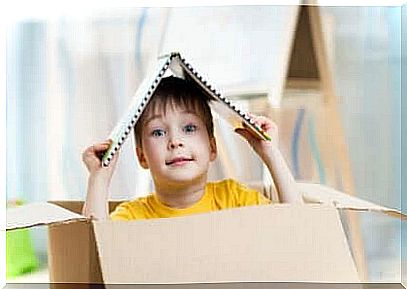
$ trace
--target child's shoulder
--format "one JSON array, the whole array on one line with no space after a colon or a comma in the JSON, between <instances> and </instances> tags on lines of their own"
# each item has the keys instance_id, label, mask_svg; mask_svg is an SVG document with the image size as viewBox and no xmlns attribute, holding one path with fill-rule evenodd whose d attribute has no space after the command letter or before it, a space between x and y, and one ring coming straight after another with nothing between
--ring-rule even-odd
<instances>
[{"instance_id":1,"label":"child's shoulder","mask_svg":"<svg viewBox=\"0 0 407 289\"><path fill-rule=\"evenodd\" d=\"M151 198L154 196L151 194L148 195L140 197L137 197L133 199L126 201L123 202L118 205L118 208L128 209L133 210L139 210L140 208L144 208L148 206L151 202Z\"/></svg>"},{"instance_id":2,"label":"child's shoulder","mask_svg":"<svg viewBox=\"0 0 407 289\"><path fill-rule=\"evenodd\" d=\"M208 188L207 189L214 194L215 197L220 198L239 198L242 194L244 195L245 194L256 193L256 191L248 187L244 184L234 179L228 178L229 179L218 180L220 181L211 182L207 184Z\"/></svg>"},{"instance_id":3,"label":"child's shoulder","mask_svg":"<svg viewBox=\"0 0 407 289\"><path fill-rule=\"evenodd\" d=\"M152 198L153 198L153 194L151 193L145 196L137 197L128 201L127 201L124 203L123 204L127 203L129 206L144 206L150 203Z\"/></svg>"},{"instance_id":4,"label":"child's shoulder","mask_svg":"<svg viewBox=\"0 0 407 289\"><path fill-rule=\"evenodd\" d=\"M215 202L221 204L222 207L237 207L241 206L252 205L265 204L269 202L261 193L254 189L234 179L225 179L219 181L208 183L209 187L208 188L210 192L212 192Z\"/></svg>"},{"instance_id":5,"label":"child's shoulder","mask_svg":"<svg viewBox=\"0 0 407 289\"><path fill-rule=\"evenodd\" d=\"M146 195L148 196L138 197L134 199L120 203L110 215L111 218L117 220L122 219L126 220L137 219L143 219L145 214L148 210L149 206L151 206L151 201L152 195Z\"/></svg>"},{"instance_id":6,"label":"child's shoulder","mask_svg":"<svg viewBox=\"0 0 407 289\"><path fill-rule=\"evenodd\" d=\"M212 182L209 182L207 185L208 187L221 192L225 190L230 192L238 190L238 191L245 190L243 191L249 190L253 190L249 188L244 184L236 180L231 178L227 178L227 179L220 180Z\"/></svg>"}]
</instances>

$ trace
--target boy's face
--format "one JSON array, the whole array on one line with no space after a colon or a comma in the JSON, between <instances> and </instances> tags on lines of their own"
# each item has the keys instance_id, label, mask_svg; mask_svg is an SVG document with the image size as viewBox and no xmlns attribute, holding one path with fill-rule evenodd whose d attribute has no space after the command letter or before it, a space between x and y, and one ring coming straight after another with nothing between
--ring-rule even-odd
<instances>
[{"instance_id":1,"label":"boy's face","mask_svg":"<svg viewBox=\"0 0 407 289\"><path fill-rule=\"evenodd\" d=\"M215 160L217 152L215 138L210 139L204 121L195 113L176 106L169 106L164 115L161 110L149 115L143 125L141 140L142 147L137 147L137 155L140 163L143 168L150 169L154 182L162 185L174 183L178 184L187 183L192 183L206 177L210 162Z\"/></svg>"}]
</instances>

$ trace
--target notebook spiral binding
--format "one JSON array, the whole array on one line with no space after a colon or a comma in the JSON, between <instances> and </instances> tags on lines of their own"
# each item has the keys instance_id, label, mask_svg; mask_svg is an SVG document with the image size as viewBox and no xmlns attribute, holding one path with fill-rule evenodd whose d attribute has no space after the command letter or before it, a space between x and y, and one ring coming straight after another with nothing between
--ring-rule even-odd
<instances>
[{"instance_id":1,"label":"notebook spiral binding","mask_svg":"<svg viewBox=\"0 0 407 289\"><path fill-rule=\"evenodd\" d=\"M102 163L103 166L107 167L132 130L148 102L150 98L153 94L161 79L162 78L174 59L177 58L182 68L188 73L190 77L193 77L206 92L215 100L219 100L227 105L231 108L241 117L249 123L262 135L262 130L255 123L250 116L240 109L228 99L220 93L201 76L178 52L172 52L171 54L160 57L160 59L167 58L166 62L163 65L154 79L138 108L134 116L132 116L131 120L122 134L119 138L118 142L106 152L107 155L103 156Z\"/></svg>"},{"instance_id":2,"label":"notebook spiral binding","mask_svg":"<svg viewBox=\"0 0 407 289\"><path fill-rule=\"evenodd\" d=\"M154 92L159 82L164 75L166 71L169 67L173 59L177 55L176 53L172 53L164 65L160 70L153 83L149 88L146 95L137 110L136 114L132 117L131 121L125 130L122 136L120 137L118 142L108 151L108 155L103 157L102 164L105 167L107 167L113 158L116 153L120 148L132 130L135 125L137 120L141 114L144 108L148 102L151 96Z\"/></svg>"}]
</instances>

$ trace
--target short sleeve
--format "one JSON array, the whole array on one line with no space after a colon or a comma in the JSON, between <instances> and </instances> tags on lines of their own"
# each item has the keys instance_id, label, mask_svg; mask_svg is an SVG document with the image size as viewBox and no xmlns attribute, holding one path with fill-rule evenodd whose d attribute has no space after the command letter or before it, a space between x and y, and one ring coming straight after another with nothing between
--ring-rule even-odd
<instances>
[{"instance_id":1,"label":"short sleeve","mask_svg":"<svg viewBox=\"0 0 407 289\"><path fill-rule=\"evenodd\" d=\"M130 206L128 202L124 202L116 207L114 211L111 213L110 214L110 219L113 220L130 220L134 219L134 217L131 211L131 210Z\"/></svg>"},{"instance_id":2,"label":"short sleeve","mask_svg":"<svg viewBox=\"0 0 407 289\"><path fill-rule=\"evenodd\" d=\"M270 204L271 200L267 198L262 194L256 190L249 188L245 185L235 181L234 180L235 184L234 185L235 187L237 202L239 206L263 205Z\"/></svg>"}]
</instances>

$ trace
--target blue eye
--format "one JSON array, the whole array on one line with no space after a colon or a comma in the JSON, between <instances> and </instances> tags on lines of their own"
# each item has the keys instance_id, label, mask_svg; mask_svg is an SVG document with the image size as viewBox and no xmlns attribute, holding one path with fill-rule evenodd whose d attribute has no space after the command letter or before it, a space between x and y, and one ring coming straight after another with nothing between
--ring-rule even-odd
<instances>
[{"instance_id":1,"label":"blue eye","mask_svg":"<svg viewBox=\"0 0 407 289\"><path fill-rule=\"evenodd\" d=\"M195 132L197 130L197 126L193 124L189 124L184 127L184 132L189 133Z\"/></svg>"},{"instance_id":2,"label":"blue eye","mask_svg":"<svg viewBox=\"0 0 407 289\"><path fill-rule=\"evenodd\" d=\"M153 137L160 137L165 135L165 131L162 129L154 129L151 134Z\"/></svg>"}]
</instances>

